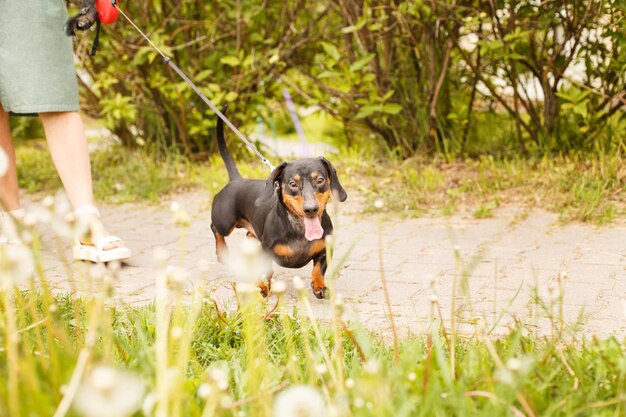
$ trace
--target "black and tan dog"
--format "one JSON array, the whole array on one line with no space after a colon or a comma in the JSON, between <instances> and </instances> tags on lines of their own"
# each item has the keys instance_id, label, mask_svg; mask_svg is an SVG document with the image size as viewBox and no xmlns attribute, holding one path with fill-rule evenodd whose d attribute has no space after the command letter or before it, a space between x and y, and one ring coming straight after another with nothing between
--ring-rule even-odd
<instances>
[{"instance_id":1,"label":"black and tan dog","mask_svg":"<svg viewBox=\"0 0 626 417\"><path fill-rule=\"evenodd\" d=\"M284 162L274 169L266 181L242 178L225 144L223 126L223 122L219 118L217 126L217 139L219 151L228 171L229 183L215 196L212 207L212 221L211 228L215 236L218 259L222 262L227 248L225 238L236 228L246 228L249 236L257 238L265 252L270 253L274 260L283 267L300 268L313 261L312 281L311 285L315 296L320 299L325 296L326 290L324 275L327 267L325 237L332 234L333 226L330 218L325 209L331 194L341 202L345 201L347 196L331 163L323 157L297 160L289 163ZM268 295L271 277L259 285L264 296Z\"/></svg>"}]
</instances>

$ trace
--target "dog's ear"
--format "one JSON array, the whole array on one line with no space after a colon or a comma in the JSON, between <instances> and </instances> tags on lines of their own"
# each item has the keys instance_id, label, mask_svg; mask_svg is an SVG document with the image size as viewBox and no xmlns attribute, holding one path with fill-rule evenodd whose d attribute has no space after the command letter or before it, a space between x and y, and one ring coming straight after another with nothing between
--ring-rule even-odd
<instances>
[{"instance_id":1,"label":"dog's ear","mask_svg":"<svg viewBox=\"0 0 626 417\"><path fill-rule=\"evenodd\" d=\"M255 206L259 207L274 195L275 189L275 182L281 183L280 182L284 168L287 166L288 162L283 162L273 170L266 182L265 188L255 201Z\"/></svg>"},{"instance_id":2,"label":"dog's ear","mask_svg":"<svg viewBox=\"0 0 626 417\"><path fill-rule=\"evenodd\" d=\"M341 203L347 199L347 194L343 188L338 178L337 173L335 169L329 161L323 157L318 157L326 167L328 171L330 180L330 185L331 191L334 197L338 199Z\"/></svg>"}]
</instances>

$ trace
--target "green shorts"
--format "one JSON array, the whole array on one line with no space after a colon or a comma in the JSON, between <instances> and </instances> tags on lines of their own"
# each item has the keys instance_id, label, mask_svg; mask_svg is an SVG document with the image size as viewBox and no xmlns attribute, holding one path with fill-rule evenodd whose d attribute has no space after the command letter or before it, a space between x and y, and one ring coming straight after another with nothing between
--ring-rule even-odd
<instances>
[{"instance_id":1,"label":"green shorts","mask_svg":"<svg viewBox=\"0 0 626 417\"><path fill-rule=\"evenodd\" d=\"M0 103L5 111L17 114L29 114L45 112L79 111L78 89L72 43L72 38L65 34L64 27L68 14L63 0L0 0Z\"/></svg>"}]
</instances>

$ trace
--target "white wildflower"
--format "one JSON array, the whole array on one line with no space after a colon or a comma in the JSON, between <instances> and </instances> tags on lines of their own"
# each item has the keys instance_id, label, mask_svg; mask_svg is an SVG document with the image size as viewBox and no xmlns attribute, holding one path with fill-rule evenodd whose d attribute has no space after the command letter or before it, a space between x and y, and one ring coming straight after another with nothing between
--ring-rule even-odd
<instances>
[{"instance_id":1,"label":"white wildflower","mask_svg":"<svg viewBox=\"0 0 626 417\"><path fill-rule=\"evenodd\" d=\"M365 362L364 367L365 372L372 375L377 374L379 370L380 366L380 364L378 360L374 359L370 359Z\"/></svg>"},{"instance_id":2,"label":"white wildflower","mask_svg":"<svg viewBox=\"0 0 626 417\"><path fill-rule=\"evenodd\" d=\"M225 396L220 400L220 404L222 408L229 408L232 404L232 399L229 395Z\"/></svg>"},{"instance_id":3,"label":"white wildflower","mask_svg":"<svg viewBox=\"0 0 626 417\"><path fill-rule=\"evenodd\" d=\"M322 363L315 366L315 370L318 375L323 375L327 372L327 368L325 364Z\"/></svg>"},{"instance_id":4,"label":"white wildflower","mask_svg":"<svg viewBox=\"0 0 626 417\"><path fill-rule=\"evenodd\" d=\"M294 288L297 290L302 290L306 287L305 286L303 279L299 276L295 276L293 279Z\"/></svg>"},{"instance_id":5,"label":"white wildflower","mask_svg":"<svg viewBox=\"0 0 626 417\"><path fill-rule=\"evenodd\" d=\"M374 207L379 210L380 208L381 210L384 206L384 202L381 200L379 199L374 202Z\"/></svg>"},{"instance_id":6,"label":"white wildflower","mask_svg":"<svg viewBox=\"0 0 626 417\"><path fill-rule=\"evenodd\" d=\"M507 361L506 365L508 369L514 372L518 371L520 370L522 366L522 362L517 358L511 358Z\"/></svg>"},{"instance_id":7,"label":"white wildflower","mask_svg":"<svg viewBox=\"0 0 626 417\"><path fill-rule=\"evenodd\" d=\"M224 391L228 388L229 384L229 372L228 365L225 361L221 361L212 364L208 369L208 373L211 378L215 383L220 390Z\"/></svg>"},{"instance_id":8,"label":"white wildflower","mask_svg":"<svg viewBox=\"0 0 626 417\"><path fill-rule=\"evenodd\" d=\"M171 334L170 334L172 339L177 340L181 338L183 336L184 332L183 328L179 326L176 326L171 329Z\"/></svg>"},{"instance_id":9,"label":"white wildflower","mask_svg":"<svg viewBox=\"0 0 626 417\"><path fill-rule=\"evenodd\" d=\"M347 380L346 378L345 384L346 388L350 389L354 387L355 384L353 379L352 378L348 378Z\"/></svg>"},{"instance_id":10,"label":"white wildflower","mask_svg":"<svg viewBox=\"0 0 626 417\"><path fill-rule=\"evenodd\" d=\"M410 372L412 373L409 373L407 377L409 381L415 381L416 379L416 374L414 372Z\"/></svg>"},{"instance_id":11,"label":"white wildflower","mask_svg":"<svg viewBox=\"0 0 626 417\"><path fill-rule=\"evenodd\" d=\"M0 287L12 285L20 285L24 283L34 275L35 269L35 264L33 256L29 248L23 245L8 245L4 246L0 246Z\"/></svg>"},{"instance_id":12,"label":"white wildflower","mask_svg":"<svg viewBox=\"0 0 626 417\"><path fill-rule=\"evenodd\" d=\"M287 284L283 281L281 280L277 280L279 281L274 282L272 286L272 292L276 293L277 294L281 294L285 292L287 288Z\"/></svg>"},{"instance_id":13,"label":"white wildflower","mask_svg":"<svg viewBox=\"0 0 626 417\"><path fill-rule=\"evenodd\" d=\"M37 224L37 223L46 224L50 223L52 218L52 214L49 208L44 205L34 204L27 209L23 220L24 224L31 226Z\"/></svg>"},{"instance_id":14,"label":"white wildflower","mask_svg":"<svg viewBox=\"0 0 626 417\"><path fill-rule=\"evenodd\" d=\"M335 305L338 307L342 307L344 304L344 298L342 294L336 294L335 297Z\"/></svg>"},{"instance_id":15,"label":"white wildflower","mask_svg":"<svg viewBox=\"0 0 626 417\"><path fill-rule=\"evenodd\" d=\"M186 272L183 268L176 266L168 265L165 272L166 274L166 281L169 288L181 288L188 278Z\"/></svg>"},{"instance_id":16,"label":"white wildflower","mask_svg":"<svg viewBox=\"0 0 626 417\"><path fill-rule=\"evenodd\" d=\"M88 417L127 417L132 415L141 407L145 389L143 382L135 375L105 366L98 366L91 370L76 393L73 404L76 410L81 414Z\"/></svg>"},{"instance_id":17,"label":"white wildflower","mask_svg":"<svg viewBox=\"0 0 626 417\"><path fill-rule=\"evenodd\" d=\"M317 390L309 386L301 385L296 385L280 393L276 398L274 405L274 417L323 417L328 416L328 411L323 398Z\"/></svg>"},{"instance_id":18,"label":"white wildflower","mask_svg":"<svg viewBox=\"0 0 626 417\"><path fill-rule=\"evenodd\" d=\"M181 227L187 227L191 224L191 220L187 212L182 208L178 202L175 201L171 203L170 208L173 213L174 217L174 225Z\"/></svg>"},{"instance_id":19,"label":"white wildflower","mask_svg":"<svg viewBox=\"0 0 626 417\"><path fill-rule=\"evenodd\" d=\"M263 251L259 242L255 239L246 238L239 247L235 246L234 250L229 252L226 263L234 280L240 283L254 284L266 277L270 276L272 269L272 261Z\"/></svg>"},{"instance_id":20,"label":"white wildflower","mask_svg":"<svg viewBox=\"0 0 626 417\"><path fill-rule=\"evenodd\" d=\"M70 202L67 196L62 192L58 192L54 200L54 211L60 216L64 216L72 212L72 207Z\"/></svg>"},{"instance_id":21,"label":"white wildflower","mask_svg":"<svg viewBox=\"0 0 626 417\"><path fill-rule=\"evenodd\" d=\"M198 388L197 393L198 397L205 399L207 399L213 392L213 390L210 384L206 383L202 383Z\"/></svg>"},{"instance_id":22,"label":"white wildflower","mask_svg":"<svg viewBox=\"0 0 626 417\"><path fill-rule=\"evenodd\" d=\"M141 406L141 410L144 416L148 416L152 415L152 411L153 411L158 399L156 392L152 392L145 396Z\"/></svg>"},{"instance_id":23,"label":"white wildflower","mask_svg":"<svg viewBox=\"0 0 626 417\"><path fill-rule=\"evenodd\" d=\"M53 207L55 202L55 198L53 196L49 195L42 200L42 204L46 207L48 208L52 208Z\"/></svg>"}]
</instances>

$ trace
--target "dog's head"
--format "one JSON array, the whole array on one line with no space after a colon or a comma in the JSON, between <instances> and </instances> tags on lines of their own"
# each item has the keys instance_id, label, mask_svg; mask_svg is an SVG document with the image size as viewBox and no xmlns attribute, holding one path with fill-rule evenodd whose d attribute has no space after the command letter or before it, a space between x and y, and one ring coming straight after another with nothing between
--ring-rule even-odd
<instances>
[{"instance_id":1,"label":"dog's head","mask_svg":"<svg viewBox=\"0 0 626 417\"><path fill-rule=\"evenodd\" d=\"M309 241L321 238L323 231L320 222L320 218L324 211L331 194L341 202L346 201L347 195L340 182L335 169L330 162L322 157L318 158L303 159L288 163L281 163L270 175L262 193L257 199L255 204L259 206L276 195L291 213L303 220L305 228L305 236Z\"/></svg>"}]
</instances>

